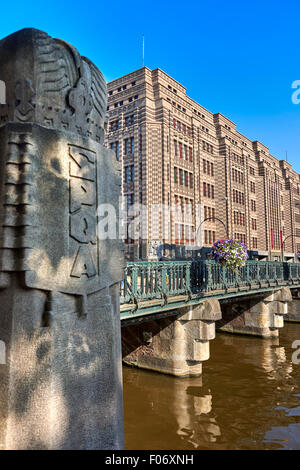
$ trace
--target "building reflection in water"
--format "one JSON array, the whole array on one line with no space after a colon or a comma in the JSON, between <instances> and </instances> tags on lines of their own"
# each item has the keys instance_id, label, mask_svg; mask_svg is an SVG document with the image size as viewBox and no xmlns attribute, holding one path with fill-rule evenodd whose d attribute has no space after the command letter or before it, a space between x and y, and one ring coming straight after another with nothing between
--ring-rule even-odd
<instances>
[{"instance_id":1,"label":"building reflection in water","mask_svg":"<svg viewBox=\"0 0 300 470\"><path fill-rule=\"evenodd\" d=\"M204 364L202 377L181 379L141 370L124 367L125 440L127 449L266 449L289 448L300 449L300 413L296 413L300 405L300 365L292 364L291 358L293 351L291 347L293 341L300 338L300 324L286 324L279 338L264 340L259 338L224 334L218 334L216 339L211 342L211 359Z\"/></svg>"}]
</instances>

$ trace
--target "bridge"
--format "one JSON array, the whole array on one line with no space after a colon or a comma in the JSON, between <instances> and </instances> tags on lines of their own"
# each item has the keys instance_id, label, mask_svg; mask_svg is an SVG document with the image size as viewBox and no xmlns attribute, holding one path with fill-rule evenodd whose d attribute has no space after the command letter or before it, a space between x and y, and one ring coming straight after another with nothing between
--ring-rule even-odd
<instances>
[{"instance_id":1,"label":"bridge","mask_svg":"<svg viewBox=\"0 0 300 470\"><path fill-rule=\"evenodd\" d=\"M284 318L288 319L290 312L296 322L300 317L300 302L291 296L300 288L300 263L269 261L249 261L235 272L212 260L187 261L127 262L124 279L121 284L121 303L120 312L122 328L123 360L129 364L175 375L199 375L202 371L202 361L209 359L209 341L215 337L215 329L232 333L248 334L266 338L278 337L278 331L284 324Z\"/></svg>"},{"instance_id":2,"label":"bridge","mask_svg":"<svg viewBox=\"0 0 300 470\"><path fill-rule=\"evenodd\" d=\"M124 280L121 284L121 320L123 321L172 310L190 305L197 304L206 298L211 297L222 299L234 298L242 296L249 296L277 289L284 286L289 286L293 288L300 288L300 263L296 263L269 261L248 261L244 267L240 268L237 273L212 260L199 261L174 261L152 262L128 262L126 267Z\"/></svg>"}]
</instances>

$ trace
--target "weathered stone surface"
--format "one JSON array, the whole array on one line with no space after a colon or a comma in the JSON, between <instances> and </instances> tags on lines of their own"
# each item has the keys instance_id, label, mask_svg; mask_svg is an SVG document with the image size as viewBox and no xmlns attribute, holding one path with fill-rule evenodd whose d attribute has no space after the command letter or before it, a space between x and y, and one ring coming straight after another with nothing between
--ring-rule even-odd
<instances>
[{"instance_id":1,"label":"weathered stone surface","mask_svg":"<svg viewBox=\"0 0 300 470\"><path fill-rule=\"evenodd\" d=\"M240 300L239 302L222 304L222 320L216 323L217 329L227 332L234 333L252 335L263 337L277 337L279 333L278 328L284 327L284 317L287 313L288 309L288 303L287 299L291 299L291 293L289 289L285 287L262 298L257 298L250 300Z\"/></svg>"},{"instance_id":2,"label":"weathered stone surface","mask_svg":"<svg viewBox=\"0 0 300 470\"><path fill-rule=\"evenodd\" d=\"M190 319L199 320L211 320L213 321L220 320L222 316L219 300L212 298L203 301L203 302L195 306L187 308L184 315L180 316L180 320L192 320Z\"/></svg>"},{"instance_id":3,"label":"weathered stone surface","mask_svg":"<svg viewBox=\"0 0 300 470\"><path fill-rule=\"evenodd\" d=\"M288 303L288 312L284 319L289 322L300 322L300 298L298 297L294 297L293 300Z\"/></svg>"},{"instance_id":4,"label":"weathered stone surface","mask_svg":"<svg viewBox=\"0 0 300 470\"><path fill-rule=\"evenodd\" d=\"M174 317L144 323L139 325L122 328L123 357L123 361L127 364L160 372L183 377L200 375L202 372L202 362L209 359L209 341L215 338L215 322L213 318L220 318L220 307L217 299L210 299L199 306L179 310L174 312Z\"/></svg>"},{"instance_id":5,"label":"weathered stone surface","mask_svg":"<svg viewBox=\"0 0 300 470\"><path fill-rule=\"evenodd\" d=\"M120 169L113 153L102 146L106 105L106 84L100 71L87 59L81 57L74 47L34 29L25 29L0 41L0 78L7 84L7 104L0 108L0 338L7 346L7 365L0 365L0 449L120 449L123 445L121 354L119 304L119 282L123 277L123 253L118 240L100 240L98 236L98 206L109 202L118 209L120 186Z\"/></svg>"}]
</instances>

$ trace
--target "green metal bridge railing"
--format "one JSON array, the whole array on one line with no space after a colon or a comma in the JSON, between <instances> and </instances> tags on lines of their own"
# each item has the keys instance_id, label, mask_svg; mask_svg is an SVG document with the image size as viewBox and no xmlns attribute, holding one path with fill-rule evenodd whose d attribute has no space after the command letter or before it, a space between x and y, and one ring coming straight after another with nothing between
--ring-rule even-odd
<instances>
[{"instance_id":1,"label":"green metal bridge railing","mask_svg":"<svg viewBox=\"0 0 300 470\"><path fill-rule=\"evenodd\" d=\"M124 279L121 284L121 318L130 314L139 315L138 310L151 313L170 308L169 303L178 307L187 303L195 301L200 298L215 295L229 296L234 291L240 291L244 294L251 291L257 292L272 287L288 285L295 286L300 286L300 263L294 263L271 261L248 261L244 267L239 268L237 273L212 260L203 261L173 261L151 262L127 262ZM158 305L155 299L159 301Z\"/></svg>"}]
</instances>

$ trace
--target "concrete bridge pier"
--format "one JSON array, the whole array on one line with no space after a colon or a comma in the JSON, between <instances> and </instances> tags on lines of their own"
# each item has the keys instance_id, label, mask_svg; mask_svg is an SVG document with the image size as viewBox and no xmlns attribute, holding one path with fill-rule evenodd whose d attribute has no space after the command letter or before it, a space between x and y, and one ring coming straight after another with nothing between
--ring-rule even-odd
<instances>
[{"instance_id":1,"label":"concrete bridge pier","mask_svg":"<svg viewBox=\"0 0 300 470\"><path fill-rule=\"evenodd\" d=\"M283 287L271 293L266 293L264 297L249 298L242 300L226 302L222 303L222 319L218 321L216 326L218 330L232 333L252 335L265 338L276 337L279 335L279 328L284 327L284 317L288 312L288 306L292 299L291 290L287 287Z\"/></svg>"},{"instance_id":2,"label":"concrete bridge pier","mask_svg":"<svg viewBox=\"0 0 300 470\"><path fill-rule=\"evenodd\" d=\"M293 322L300 323L300 290L298 289L293 289L292 292L292 299L289 303L288 308L288 312L286 316L285 317L285 321L289 322Z\"/></svg>"},{"instance_id":3,"label":"concrete bridge pier","mask_svg":"<svg viewBox=\"0 0 300 470\"><path fill-rule=\"evenodd\" d=\"M124 363L134 366L180 377L199 376L202 372L202 362L209 359L209 341L215 338L215 322L221 318L220 302L216 299L209 299L196 306L184 308L174 311L174 315L163 319L154 320L132 326L122 327L122 337L123 359Z\"/></svg>"}]
</instances>

